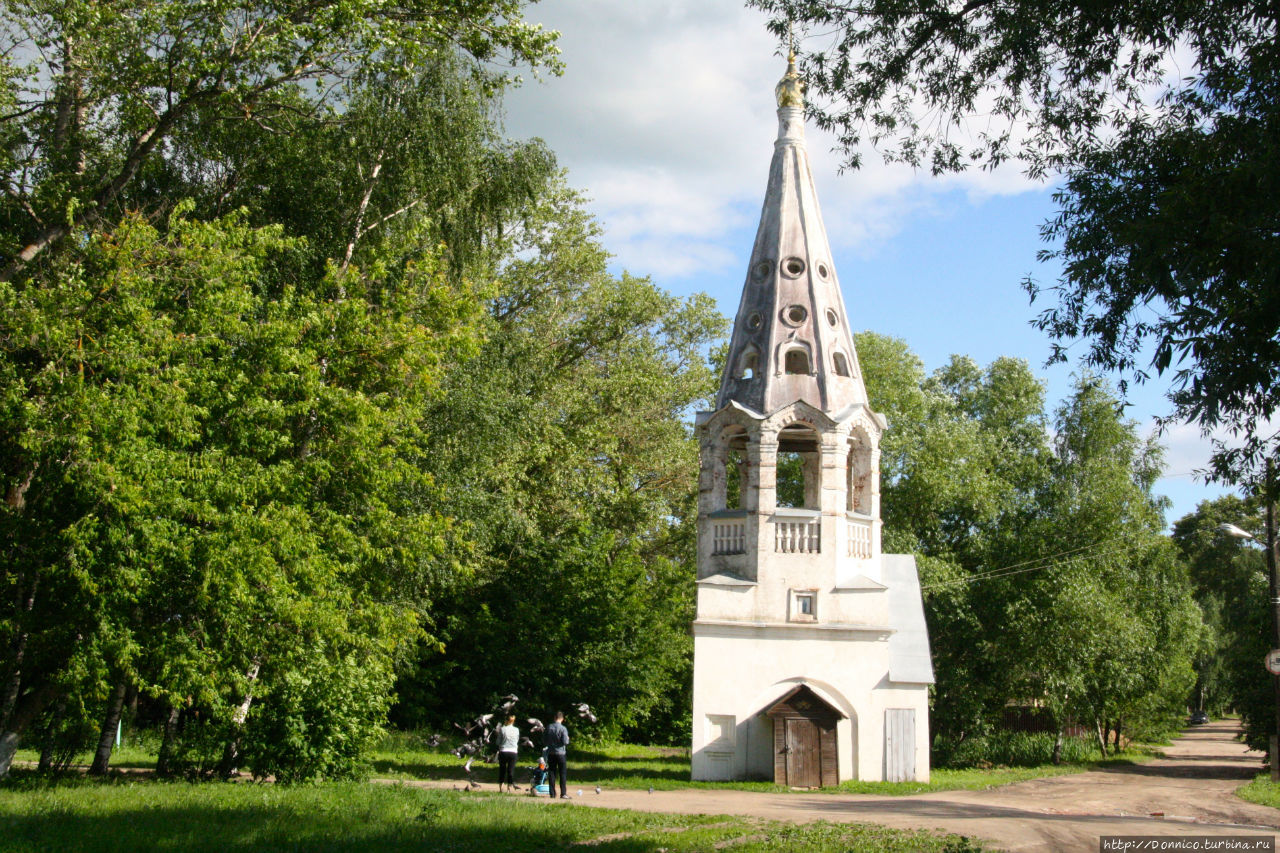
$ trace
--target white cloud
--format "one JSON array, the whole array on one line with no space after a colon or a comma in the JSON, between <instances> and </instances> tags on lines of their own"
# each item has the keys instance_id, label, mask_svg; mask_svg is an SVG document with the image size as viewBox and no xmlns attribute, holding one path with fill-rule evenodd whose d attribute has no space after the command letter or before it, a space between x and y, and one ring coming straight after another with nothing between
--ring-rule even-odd
<instances>
[{"instance_id":1,"label":"white cloud","mask_svg":"<svg viewBox=\"0 0 1280 853\"><path fill-rule=\"evenodd\" d=\"M1210 440L1202 435L1199 426L1192 424L1171 424L1158 434L1154 422L1148 426L1148 435L1155 435L1157 439L1165 448L1165 470L1167 478L1192 476L1197 472L1207 469L1212 447Z\"/></svg>"},{"instance_id":2,"label":"white cloud","mask_svg":"<svg viewBox=\"0 0 1280 853\"><path fill-rule=\"evenodd\" d=\"M724 274L741 261L741 231L753 228L766 178L776 126L773 87L784 68L775 39L765 31L765 16L735 0L635 2L631 0L546 0L530 9L530 17L560 31L566 75L539 85L531 83L509 95L507 129L515 136L542 136L569 170L571 183L589 190L593 210L606 226L606 246L633 273L664 275ZM829 234L837 250L868 251L897 231L906 217L929 212L931 196L960 189L975 198L1020 192L1033 187L1011 167L934 179L928 172L883 163L878 153L867 152L860 170L839 175L840 156L832 153L832 138L809 127L809 149Z\"/></svg>"},{"instance_id":3,"label":"white cloud","mask_svg":"<svg viewBox=\"0 0 1280 853\"><path fill-rule=\"evenodd\" d=\"M1213 442L1218 440L1227 446L1239 446L1242 442L1225 429L1220 428L1212 431L1206 436L1198 425L1181 423L1168 425L1159 434L1154 420L1148 426L1148 435L1154 435L1166 449L1165 458L1167 477L1187 476L1207 469L1214 449ZM1257 424L1256 430L1258 435L1270 435L1280 429L1280 414Z\"/></svg>"}]
</instances>

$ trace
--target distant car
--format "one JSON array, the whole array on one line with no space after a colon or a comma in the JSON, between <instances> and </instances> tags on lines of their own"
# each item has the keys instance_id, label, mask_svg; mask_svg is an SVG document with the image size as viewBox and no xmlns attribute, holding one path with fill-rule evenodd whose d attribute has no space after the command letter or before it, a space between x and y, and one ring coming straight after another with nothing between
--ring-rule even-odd
<instances>
[{"instance_id":1,"label":"distant car","mask_svg":"<svg viewBox=\"0 0 1280 853\"><path fill-rule=\"evenodd\" d=\"M1192 713L1189 718L1189 723L1193 725L1201 725L1209 722L1208 714L1204 710L1199 710Z\"/></svg>"}]
</instances>

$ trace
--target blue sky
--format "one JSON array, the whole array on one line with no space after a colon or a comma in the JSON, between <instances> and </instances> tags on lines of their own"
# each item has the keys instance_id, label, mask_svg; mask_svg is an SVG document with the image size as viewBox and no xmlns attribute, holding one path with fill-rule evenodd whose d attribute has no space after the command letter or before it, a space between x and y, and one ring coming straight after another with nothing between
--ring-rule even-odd
<instances>
[{"instance_id":1,"label":"blue sky","mask_svg":"<svg viewBox=\"0 0 1280 853\"><path fill-rule=\"evenodd\" d=\"M510 136L545 138L601 222L617 269L651 277L660 286L679 295L706 291L730 317L736 309L763 195L776 127L773 86L786 67L760 13L744 8L739 0L543 0L528 9L528 17L560 32L566 71L562 77L528 81L507 96L506 130ZM1051 407L1067 393L1076 364L1043 368L1050 342L1028 323L1048 302L1031 305L1019 283L1029 274L1050 285L1057 270L1036 262L1040 225L1052 211L1051 187L1026 180L1015 167L939 178L898 165L886 166L874 151L865 152L861 170L840 174L830 139L811 126L806 130L814 174L851 325L903 338L931 370L958 352L984 364L1002 355L1024 358L1045 381ZM1170 522L1224 490L1189 475L1207 462L1209 448L1194 427L1175 427L1166 433L1168 475L1156 488L1173 500ZM1153 418L1166 412L1165 383L1159 379L1129 391L1129 415L1150 430Z\"/></svg>"}]
</instances>

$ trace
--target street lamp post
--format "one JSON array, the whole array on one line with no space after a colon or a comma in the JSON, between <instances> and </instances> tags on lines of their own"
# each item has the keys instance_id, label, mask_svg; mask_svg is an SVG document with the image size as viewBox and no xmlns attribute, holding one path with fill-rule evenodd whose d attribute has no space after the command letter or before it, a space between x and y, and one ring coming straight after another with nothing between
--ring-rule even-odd
<instances>
[{"instance_id":1,"label":"street lamp post","mask_svg":"<svg viewBox=\"0 0 1280 853\"><path fill-rule=\"evenodd\" d=\"M1275 508L1272 498L1271 467L1268 463L1265 489L1266 509L1266 542L1265 546L1272 628L1272 650L1280 649L1280 591L1277 584L1277 572ZM1274 725L1269 744L1270 773L1272 782L1280 782L1280 673L1272 672L1274 700ZM1256 541L1256 537L1234 525L1225 523L1218 526L1219 531L1229 536Z\"/></svg>"}]
</instances>

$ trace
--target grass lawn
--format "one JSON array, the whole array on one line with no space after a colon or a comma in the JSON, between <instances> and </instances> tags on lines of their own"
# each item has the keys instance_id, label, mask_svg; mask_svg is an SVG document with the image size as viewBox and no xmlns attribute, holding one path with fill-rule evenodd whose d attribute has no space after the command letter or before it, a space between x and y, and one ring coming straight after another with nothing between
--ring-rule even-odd
<instances>
[{"instance_id":1,"label":"grass lawn","mask_svg":"<svg viewBox=\"0 0 1280 853\"><path fill-rule=\"evenodd\" d=\"M687 788L730 789L782 793L791 789L768 782L690 782L689 750L625 745L570 747L569 774L571 785L668 790ZM889 795L903 795L950 790L976 790L1038 778L1076 773L1096 768L1144 761L1156 754L1151 749L1135 748L1107 761L1021 767L1005 767L932 770L929 783L906 782L900 783L845 781L838 786L821 789L825 793L855 793ZM391 732L372 756L375 777L411 780L463 781L462 762L444 747L428 747L420 736L409 732ZM473 763L474 778L483 784L497 785L497 765L487 765L478 760ZM522 787L528 780L528 769L534 760L534 753L521 753L516 780Z\"/></svg>"},{"instance_id":2,"label":"grass lawn","mask_svg":"<svg viewBox=\"0 0 1280 853\"><path fill-rule=\"evenodd\" d=\"M0 786L0 851L206 851L293 850L320 851L539 851L583 848L601 851L774 851L976 851L981 848L958 836L892 830L871 825L816 823L796 825L744 817L671 815L599 809L540 799L355 783L297 786L209 783L200 784L133 781L121 776L107 783L73 779L51 785L19 771L13 780Z\"/></svg>"},{"instance_id":3,"label":"grass lawn","mask_svg":"<svg viewBox=\"0 0 1280 853\"><path fill-rule=\"evenodd\" d=\"M783 793L791 789L767 781L691 782L689 749L622 745L574 745L569 750L569 776L571 785L666 790L694 788L725 789ZM1141 762L1159 753L1149 747L1132 747L1117 758L1099 762L1077 762L1019 767L998 766L989 768L933 769L929 783L909 782L900 783L845 781L838 786L821 789L823 793L853 793L897 796L951 790L979 790L1032 779L1071 774L1102 767ZM464 782L463 761L449 752L447 746L428 747L423 736L413 732L389 731L370 756L374 778ZM127 738L122 746L113 753L111 767L119 769L153 769L155 764L155 744L145 737L141 741ZM497 766L474 761L473 778L487 787L497 785ZM521 752L516 778L521 787L527 784L535 753ZM33 765L39 759L35 751L19 750L16 760ZM86 765L92 756L87 753L76 760Z\"/></svg>"},{"instance_id":4,"label":"grass lawn","mask_svg":"<svg viewBox=\"0 0 1280 853\"><path fill-rule=\"evenodd\" d=\"M1280 809L1280 783L1271 782L1269 771L1257 774L1252 781L1236 790L1236 795L1247 801Z\"/></svg>"}]
</instances>

